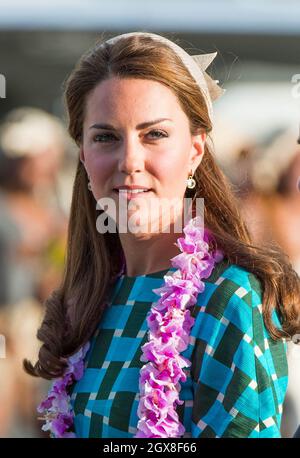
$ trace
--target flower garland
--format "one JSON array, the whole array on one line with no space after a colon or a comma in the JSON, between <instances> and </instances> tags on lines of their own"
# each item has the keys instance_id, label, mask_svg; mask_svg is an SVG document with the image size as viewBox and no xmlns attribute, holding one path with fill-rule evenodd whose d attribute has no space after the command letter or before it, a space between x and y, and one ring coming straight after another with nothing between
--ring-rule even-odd
<instances>
[{"instance_id":1,"label":"flower garland","mask_svg":"<svg viewBox=\"0 0 300 458\"><path fill-rule=\"evenodd\" d=\"M165 286L152 291L162 296L156 304L152 305L147 321L149 328L148 334L149 338L142 348L141 361L150 361L140 369L139 389L141 396L139 402L137 414L140 419L137 426L136 438L181 437L186 429L180 422L176 410L176 404L182 404L184 400L179 400L180 381L184 382L187 378L183 368L191 365L190 361L179 354L187 348L189 341L189 334L195 320L191 315L189 308L197 302L197 295L204 290L205 285L202 279L210 276L216 262L223 259L222 251L218 250L211 254L208 250L209 232L204 230L201 224L197 225L198 221L195 217L184 229L186 237L177 239L177 244L182 253L171 259L172 265L179 268L172 276L165 276Z\"/></svg>"},{"instance_id":2,"label":"flower garland","mask_svg":"<svg viewBox=\"0 0 300 458\"><path fill-rule=\"evenodd\" d=\"M38 417L38 419L45 420L47 421L42 427L42 431L50 431L51 437L62 438L75 438L75 433L67 431L72 427L74 415L71 406L70 397L67 392L67 387L82 378L84 370L84 358L90 346L89 341L75 354L68 358L67 367L64 373L63 377L56 379L48 393L47 398L41 402L37 408L38 413L44 413L44 417Z\"/></svg>"},{"instance_id":3,"label":"flower garland","mask_svg":"<svg viewBox=\"0 0 300 458\"><path fill-rule=\"evenodd\" d=\"M172 267L179 267L172 276L164 275L165 285L152 291L161 296L157 303L153 304L147 318L148 330L148 341L142 347L142 355L140 360L147 363L141 367L139 382L140 397L137 413L139 420L137 426L136 438L181 437L186 429L180 422L176 410L177 404L182 404L184 400L179 400L180 382L186 381L186 374L183 369L191 365L190 361L179 354L187 348L189 341L189 334L195 320L191 315L189 308L196 304L198 294L204 290L205 284L202 279L207 278L211 275L215 264L223 259L223 253L217 249L210 254L208 243L213 238L210 232L203 228L201 217L194 217L184 228L185 237L179 237L176 244L182 253L171 259ZM67 367L63 376L55 380L47 398L38 406L38 412L44 413L45 424L42 430L51 432L51 437L76 437L75 433L68 431L73 427L74 413L71 408L70 397L67 392L67 387L82 377L84 369L84 359L89 347L89 342L67 360Z\"/></svg>"}]
</instances>

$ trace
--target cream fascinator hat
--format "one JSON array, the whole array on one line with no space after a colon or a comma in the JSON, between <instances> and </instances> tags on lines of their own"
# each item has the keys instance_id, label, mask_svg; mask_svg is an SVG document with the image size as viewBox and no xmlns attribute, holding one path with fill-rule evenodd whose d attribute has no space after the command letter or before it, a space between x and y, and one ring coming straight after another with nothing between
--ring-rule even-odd
<instances>
[{"instance_id":1,"label":"cream fascinator hat","mask_svg":"<svg viewBox=\"0 0 300 458\"><path fill-rule=\"evenodd\" d=\"M112 44L121 39L133 36L146 36L165 44L171 48L180 58L200 88L205 98L208 111L211 121L213 120L213 115L212 102L221 96L226 90L218 86L219 80L213 80L205 71L217 55L217 52L206 54L192 55L194 56L189 55L185 50L170 40L160 35L146 32L132 32L119 35L107 40L98 47L99 50L105 43Z\"/></svg>"}]
</instances>

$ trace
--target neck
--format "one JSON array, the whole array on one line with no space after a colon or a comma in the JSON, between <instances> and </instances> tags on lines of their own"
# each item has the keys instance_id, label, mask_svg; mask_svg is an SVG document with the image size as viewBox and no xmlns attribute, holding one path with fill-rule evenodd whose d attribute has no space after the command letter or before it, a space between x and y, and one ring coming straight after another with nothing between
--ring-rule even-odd
<instances>
[{"instance_id":1,"label":"neck","mask_svg":"<svg viewBox=\"0 0 300 458\"><path fill-rule=\"evenodd\" d=\"M172 268L171 258L181 253L175 243L179 237L181 237L183 232L174 232L172 224L169 233L153 233L143 234L121 233L119 235L126 262L126 275L131 276L145 275L167 269Z\"/></svg>"}]
</instances>

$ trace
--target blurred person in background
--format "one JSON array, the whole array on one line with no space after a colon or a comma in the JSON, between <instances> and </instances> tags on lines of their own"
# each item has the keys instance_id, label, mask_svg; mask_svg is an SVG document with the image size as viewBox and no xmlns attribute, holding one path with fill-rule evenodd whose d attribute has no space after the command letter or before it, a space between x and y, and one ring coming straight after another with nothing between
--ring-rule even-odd
<instances>
[{"instance_id":1,"label":"blurred person in background","mask_svg":"<svg viewBox=\"0 0 300 458\"><path fill-rule=\"evenodd\" d=\"M1 345L0 354L1 352L0 361L0 406L1 404L0 413L0 437L6 437L13 423L13 411L15 404L15 394L16 390L14 372L14 365L11 352L11 343L7 331L8 327L7 320L7 314L5 314L3 306L0 309L0 323Z\"/></svg>"},{"instance_id":2,"label":"blurred person in background","mask_svg":"<svg viewBox=\"0 0 300 458\"><path fill-rule=\"evenodd\" d=\"M13 109L5 118L0 128L0 282L0 297L2 321L1 333L7 337L9 344L6 358L0 361L0 387L3 386L0 396L1 406L4 406L0 420L0 436L5 437L32 436L41 435L34 412L37 399L41 396L41 390L46 390L45 382L27 377L22 370L22 359L29 353L34 357L38 351L34 330L37 328L42 315L42 303L56 284L60 275L64 256L67 216L63 209L63 200L66 196L59 196L58 177L64 163L64 157L68 144L63 123L57 118L39 109L28 107Z\"/></svg>"},{"instance_id":3,"label":"blurred person in background","mask_svg":"<svg viewBox=\"0 0 300 458\"><path fill-rule=\"evenodd\" d=\"M255 242L261 244L276 243L287 253L296 272L300 275L300 197L299 188L300 166L300 146L297 142L294 130L290 127L283 127L269 133L261 144L248 150L247 161L243 161L247 147L241 149L233 169L237 170L240 164L244 165L243 172L234 176L239 177L235 182L242 202L241 209ZM300 346L291 341L287 343L288 349L289 382L284 406L281 431L283 437L292 437L300 423L300 398L299 394L300 376Z\"/></svg>"},{"instance_id":4,"label":"blurred person in background","mask_svg":"<svg viewBox=\"0 0 300 458\"><path fill-rule=\"evenodd\" d=\"M247 216L257 238L264 243L272 239L277 242L288 255L296 271L300 274L300 195L298 185L298 181L300 174L300 146L296 141L296 135L292 128L282 128L271 133L264 144L258 145L252 157L249 174L249 181L251 185L243 200L245 216ZM258 231L258 226L263 226L264 230Z\"/></svg>"},{"instance_id":5,"label":"blurred person in background","mask_svg":"<svg viewBox=\"0 0 300 458\"><path fill-rule=\"evenodd\" d=\"M6 226L6 231L2 230L2 241L5 233L11 240L14 247L18 246L13 264L13 271L9 275L6 271L7 280L5 285L6 293L2 292L4 302L14 303L25 296L33 296L38 289L42 296L41 277L41 253L44 260L45 253L53 251L53 244L64 239L67 221L67 217L62 211L60 201L56 189L56 182L62 162L65 145L63 126L58 119L41 110L33 108L18 108L9 113L6 117L0 129L0 191L1 213L5 215L2 226Z\"/></svg>"}]
</instances>

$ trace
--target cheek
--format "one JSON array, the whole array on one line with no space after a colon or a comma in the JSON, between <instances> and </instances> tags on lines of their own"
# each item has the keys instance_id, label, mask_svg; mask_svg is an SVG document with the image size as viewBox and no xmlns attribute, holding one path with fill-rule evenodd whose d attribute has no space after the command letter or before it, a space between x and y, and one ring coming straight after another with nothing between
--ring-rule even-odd
<instances>
[{"instance_id":1,"label":"cheek","mask_svg":"<svg viewBox=\"0 0 300 458\"><path fill-rule=\"evenodd\" d=\"M186 153L182 151L174 154L174 150L172 153L161 158L161 159L157 165L157 167L159 170L159 174L163 182L170 184L171 183L174 188L179 188L184 186L184 181L187 176L187 161L188 159Z\"/></svg>"},{"instance_id":2,"label":"cheek","mask_svg":"<svg viewBox=\"0 0 300 458\"><path fill-rule=\"evenodd\" d=\"M93 152L85 151L85 162L87 170L92 180L96 182L102 182L107 177L111 176L115 165L109 155L97 155Z\"/></svg>"}]
</instances>

